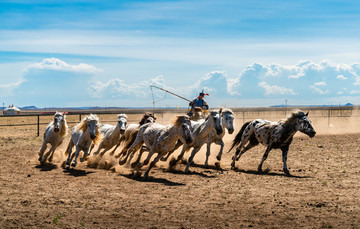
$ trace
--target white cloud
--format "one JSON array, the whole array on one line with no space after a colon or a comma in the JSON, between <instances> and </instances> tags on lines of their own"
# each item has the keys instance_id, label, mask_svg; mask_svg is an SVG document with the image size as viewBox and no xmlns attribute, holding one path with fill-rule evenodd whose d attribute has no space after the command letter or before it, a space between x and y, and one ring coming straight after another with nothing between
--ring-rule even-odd
<instances>
[{"instance_id":1,"label":"white cloud","mask_svg":"<svg viewBox=\"0 0 360 229\"><path fill-rule=\"evenodd\" d=\"M310 87L315 94L326 95L324 94L329 94L329 90L323 90L314 86L315 85L311 85Z\"/></svg>"},{"instance_id":2,"label":"white cloud","mask_svg":"<svg viewBox=\"0 0 360 229\"><path fill-rule=\"evenodd\" d=\"M269 85L269 84L265 82L261 82L260 81L259 86L265 89L265 96L276 95L294 95L296 94L293 89L289 89L289 88L282 87L275 85Z\"/></svg>"},{"instance_id":3,"label":"white cloud","mask_svg":"<svg viewBox=\"0 0 360 229\"><path fill-rule=\"evenodd\" d=\"M327 83L324 81L320 81L322 82L317 82L313 85L318 86L327 86Z\"/></svg>"},{"instance_id":4,"label":"white cloud","mask_svg":"<svg viewBox=\"0 0 360 229\"><path fill-rule=\"evenodd\" d=\"M339 75L335 78L342 80L346 80L347 78L342 75Z\"/></svg>"},{"instance_id":5,"label":"white cloud","mask_svg":"<svg viewBox=\"0 0 360 229\"><path fill-rule=\"evenodd\" d=\"M31 69L50 70L63 71L76 72L89 73L93 73L103 71L100 69L95 67L95 66L83 63L81 63L77 65L72 65L65 62L57 58L45 58L47 59L43 59L40 63L36 63L29 66L28 67L25 71L27 71Z\"/></svg>"},{"instance_id":6,"label":"white cloud","mask_svg":"<svg viewBox=\"0 0 360 229\"><path fill-rule=\"evenodd\" d=\"M134 96L138 98L145 98L150 95L150 90L149 86L151 85L160 86L164 86L164 76L158 76L148 81L143 81L138 83L128 84L122 80L118 79L113 79L103 83L99 81L95 83L95 85L90 86L88 89L89 94L94 98L104 98L109 97L113 98L130 97L130 98Z\"/></svg>"}]
</instances>

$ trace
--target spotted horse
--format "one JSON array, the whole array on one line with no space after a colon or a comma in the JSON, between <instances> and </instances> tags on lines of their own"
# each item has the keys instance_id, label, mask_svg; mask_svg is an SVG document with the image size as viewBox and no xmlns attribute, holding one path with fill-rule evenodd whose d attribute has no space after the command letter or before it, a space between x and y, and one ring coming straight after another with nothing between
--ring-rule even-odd
<instances>
[{"instance_id":1,"label":"spotted horse","mask_svg":"<svg viewBox=\"0 0 360 229\"><path fill-rule=\"evenodd\" d=\"M234 139L229 152L236 146L237 146L234 157L232 158L231 169L235 169L235 161L238 161L243 154L247 151L260 143L265 146L267 146L266 150L258 167L258 171L262 171L263 162L267 159L269 152L273 149L282 149L283 170L286 175L291 175L287 167L287 154L294 135L298 131L299 131L307 135L311 138L315 136L316 132L311 124L311 122L308 117L308 113L305 114L302 110L296 110L289 115L287 119L276 122L266 121L268 120L257 119L245 123Z\"/></svg>"}]
</instances>

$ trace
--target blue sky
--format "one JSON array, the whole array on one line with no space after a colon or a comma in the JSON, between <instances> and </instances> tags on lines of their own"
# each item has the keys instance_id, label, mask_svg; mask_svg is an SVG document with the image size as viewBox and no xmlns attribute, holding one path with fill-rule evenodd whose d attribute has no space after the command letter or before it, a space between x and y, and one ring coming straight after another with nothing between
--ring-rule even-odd
<instances>
[{"instance_id":1,"label":"blue sky","mask_svg":"<svg viewBox=\"0 0 360 229\"><path fill-rule=\"evenodd\" d=\"M230 1L224 0L188 1L59 1L4 1L0 1L0 102L6 105L50 107L89 106L112 106L149 107L153 106L150 85L160 86L190 99L195 98L202 89L211 95L205 98L211 106L243 107L266 106L278 104L307 105L359 103L360 93L360 6L359 1ZM157 107L176 106L188 106L186 101L154 89Z\"/></svg>"}]
</instances>

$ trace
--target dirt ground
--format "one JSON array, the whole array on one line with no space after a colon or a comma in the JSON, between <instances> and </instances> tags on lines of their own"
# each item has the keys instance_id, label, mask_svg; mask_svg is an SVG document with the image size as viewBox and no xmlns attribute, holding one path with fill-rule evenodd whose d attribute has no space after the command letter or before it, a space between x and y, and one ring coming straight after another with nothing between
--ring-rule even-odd
<instances>
[{"instance_id":1,"label":"dirt ground","mask_svg":"<svg viewBox=\"0 0 360 229\"><path fill-rule=\"evenodd\" d=\"M246 153L237 163L238 171L230 171L230 160L234 152L224 153L220 170L214 166L219 146L213 146L210 162L212 167L208 169L204 168L204 147L195 158L195 165L191 168L192 174L184 174L185 165L179 165L174 173L166 171L167 163L161 162L151 171L149 180L145 181L141 178L134 178L129 165L120 167L114 157L106 155L100 161L93 157L90 162L93 168L88 167L86 163L78 163L76 169L68 171L61 168L65 144L58 149L53 162L40 167L37 154L43 139L27 133L34 130L13 131L1 129L0 144L0 156L2 163L0 170L0 228L182 228L360 228L360 134L318 135L311 139L302 134L297 134L289 150L288 163L292 176L285 176L282 171L281 151L277 150L272 151L263 167L268 172L262 173L255 172L266 147L259 146ZM233 136L226 134L225 151L229 149Z\"/></svg>"}]
</instances>

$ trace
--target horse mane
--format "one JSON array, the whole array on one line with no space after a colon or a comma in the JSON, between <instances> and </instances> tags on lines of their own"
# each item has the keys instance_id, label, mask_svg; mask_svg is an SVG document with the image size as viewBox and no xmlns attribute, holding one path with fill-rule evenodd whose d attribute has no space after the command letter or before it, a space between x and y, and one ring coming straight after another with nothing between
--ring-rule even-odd
<instances>
[{"instance_id":1,"label":"horse mane","mask_svg":"<svg viewBox=\"0 0 360 229\"><path fill-rule=\"evenodd\" d=\"M231 109L227 108L223 108L222 112L220 113L223 115L229 114L234 115L233 111Z\"/></svg>"},{"instance_id":2,"label":"horse mane","mask_svg":"<svg viewBox=\"0 0 360 229\"><path fill-rule=\"evenodd\" d=\"M306 114L302 111L298 109L294 111L290 113L290 114L284 121L284 122L289 124L291 123L295 123L297 119L301 117L306 116Z\"/></svg>"},{"instance_id":3,"label":"horse mane","mask_svg":"<svg viewBox=\"0 0 360 229\"><path fill-rule=\"evenodd\" d=\"M210 116L214 116L215 114L220 113L220 115L223 111L221 110L224 108L220 108L219 112L218 110L210 110L210 111L206 117L205 120L206 122Z\"/></svg>"},{"instance_id":4,"label":"horse mane","mask_svg":"<svg viewBox=\"0 0 360 229\"><path fill-rule=\"evenodd\" d=\"M122 117L126 119L127 119L127 115L125 114L118 114L117 117L118 119Z\"/></svg>"},{"instance_id":5,"label":"horse mane","mask_svg":"<svg viewBox=\"0 0 360 229\"><path fill-rule=\"evenodd\" d=\"M186 120L190 121L190 119L188 115L180 115L176 116L176 117L174 121L173 120L173 125L177 127L178 128L180 127L181 123L182 123Z\"/></svg>"},{"instance_id":6,"label":"horse mane","mask_svg":"<svg viewBox=\"0 0 360 229\"><path fill-rule=\"evenodd\" d=\"M146 119L149 117L153 117L154 120L156 120L156 118L154 114L149 112L146 112L143 116L140 122L139 121L140 126L144 124L145 124Z\"/></svg>"}]
</instances>

